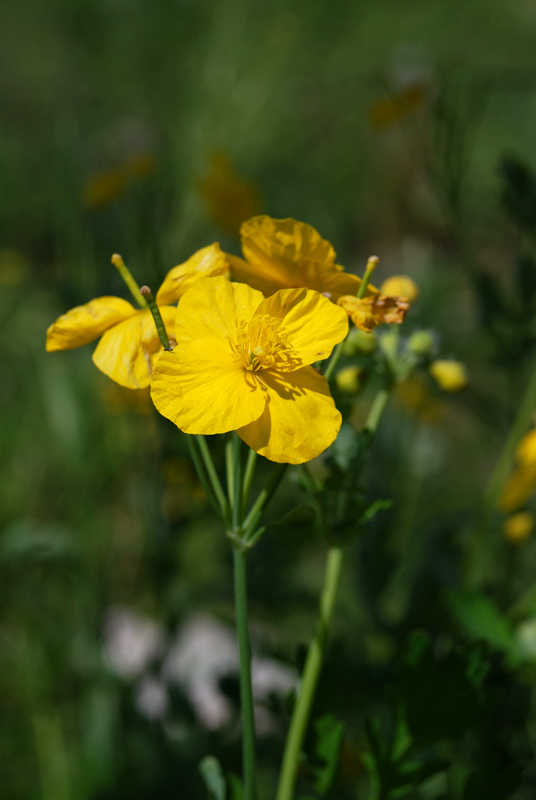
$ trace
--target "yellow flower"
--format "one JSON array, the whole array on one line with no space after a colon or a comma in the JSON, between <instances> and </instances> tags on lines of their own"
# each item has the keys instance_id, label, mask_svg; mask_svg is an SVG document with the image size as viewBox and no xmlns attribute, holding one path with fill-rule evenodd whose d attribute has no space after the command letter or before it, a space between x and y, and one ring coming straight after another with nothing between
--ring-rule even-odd
<instances>
[{"instance_id":1,"label":"yellow flower","mask_svg":"<svg viewBox=\"0 0 536 800\"><path fill-rule=\"evenodd\" d=\"M389 297L377 294L361 299L348 295L339 298L338 303L347 313L356 327L368 333L372 332L375 327L383 323L394 324L401 324L404 320L410 304L404 297Z\"/></svg>"},{"instance_id":2,"label":"yellow flower","mask_svg":"<svg viewBox=\"0 0 536 800\"><path fill-rule=\"evenodd\" d=\"M388 296L405 298L411 305L415 302L419 295L419 288L409 276L401 275L399 276L391 276L382 283L380 287L380 294Z\"/></svg>"},{"instance_id":3,"label":"yellow flower","mask_svg":"<svg viewBox=\"0 0 536 800\"><path fill-rule=\"evenodd\" d=\"M521 544L525 542L533 531L535 520L534 515L529 512L520 512L507 518L503 525L503 534L505 538L513 544Z\"/></svg>"},{"instance_id":4,"label":"yellow flower","mask_svg":"<svg viewBox=\"0 0 536 800\"><path fill-rule=\"evenodd\" d=\"M241 223L258 213L260 209L259 193L255 185L238 175L232 163L225 153L217 152L211 156L211 172L198 183L199 190L215 223L225 230L235 235L239 233Z\"/></svg>"},{"instance_id":5,"label":"yellow flower","mask_svg":"<svg viewBox=\"0 0 536 800\"><path fill-rule=\"evenodd\" d=\"M505 483L498 504L503 511L510 512L524 505L530 497L536 487L536 427L524 436L517 449L516 456L516 467Z\"/></svg>"},{"instance_id":6,"label":"yellow flower","mask_svg":"<svg viewBox=\"0 0 536 800\"><path fill-rule=\"evenodd\" d=\"M336 384L339 390L345 393L354 394L358 392L360 388L360 374L362 371L360 367L356 365L351 365L340 370L336 373L335 378Z\"/></svg>"},{"instance_id":7,"label":"yellow flower","mask_svg":"<svg viewBox=\"0 0 536 800\"><path fill-rule=\"evenodd\" d=\"M356 295L362 282L357 276L345 272L343 267L335 264L336 253L331 244L326 240L310 225L291 219L278 220L262 214L242 224L240 231L244 259L228 254L233 277L238 281L245 283L258 290L268 297L280 289L291 288L306 288L316 290L335 302L343 295ZM380 294L370 284L367 290L367 295Z\"/></svg>"},{"instance_id":8,"label":"yellow flower","mask_svg":"<svg viewBox=\"0 0 536 800\"><path fill-rule=\"evenodd\" d=\"M173 351L163 353L155 368L151 385L152 398L157 409L185 432L195 434L216 434L235 430L251 448L271 460L284 463L302 463L316 457L334 441L341 424L341 417L330 394L328 382L310 365L329 356L334 346L346 336L348 325L346 314L316 292L304 289L290 289L279 291L267 299L259 292L244 284L231 283L221 278L205 278L198 281L180 300L175 321L177 346Z\"/></svg>"},{"instance_id":9,"label":"yellow flower","mask_svg":"<svg viewBox=\"0 0 536 800\"><path fill-rule=\"evenodd\" d=\"M465 367L461 362L446 360L436 360L431 365L429 371L436 381L442 390L453 393L462 390L467 384L467 376Z\"/></svg>"},{"instance_id":10,"label":"yellow flower","mask_svg":"<svg viewBox=\"0 0 536 800\"><path fill-rule=\"evenodd\" d=\"M47 330L46 348L49 352L77 348L101 337L92 357L94 363L104 373L117 383L131 389L142 389L149 385L153 368L163 349L158 336L153 318L148 308L136 309L129 302L118 297L108 296L95 299L84 305L76 307L59 317ZM228 272L230 266L217 243L196 252L187 262L172 269L167 275L156 297L157 302L168 334L174 340L174 324L176 308L169 304L179 299L194 281L204 275L221 275Z\"/></svg>"}]
</instances>

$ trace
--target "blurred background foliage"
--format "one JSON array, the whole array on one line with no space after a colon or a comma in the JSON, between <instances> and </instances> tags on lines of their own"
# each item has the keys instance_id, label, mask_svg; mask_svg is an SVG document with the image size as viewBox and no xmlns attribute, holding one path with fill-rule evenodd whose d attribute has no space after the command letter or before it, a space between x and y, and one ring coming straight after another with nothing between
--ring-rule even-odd
<instances>
[{"instance_id":1,"label":"blurred background foliage","mask_svg":"<svg viewBox=\"0 0 536 800\"><path fill-rule=\"evenodd\" d=\"M466 362L470 385L461 395L444 395L424 371L397 386L372 451L364 485L368 500L388 500L352 544L301 776L301 797L346 800L405 797L429 800L528 800L536 795L536 588L536 545L528 526L505 538L498 512L480 537L473 533L483 495L534 366L536 321L536 9L528 0L373 2L194 0L3 0L0 9L0 384L1 497L0 756L3 796L12 800L128 800L207 797L197 763L211 752L231 771L240 772L230 555L226 540L207 507L180 433L153 411L148 393L120 389L94 368L88 350L45 355L44 330L59 314L98 295L125 293L109 256L119 251L140 283L158 286L166 271L212 241L237 254L239 222L259 212L307 221L334 243L340 264L360 274L371 252L380 256L379 282L392 274L410 274L421 290L401 334L431 328L441 354ZM261 800L272 797L296 678L313 625L326 548L316 527L298 527L287 519L270 529L251 558L251 617L258 672ZM361 427L372 399L366 383L362 393L339 397L348 421L331 457L311 466L318 478L345 456L345 441ZM298 472L291 469L269 513L273 522L307 498ZM475 559L484 562L476 580L468 567Z\"/></svg>"}]
</instances>

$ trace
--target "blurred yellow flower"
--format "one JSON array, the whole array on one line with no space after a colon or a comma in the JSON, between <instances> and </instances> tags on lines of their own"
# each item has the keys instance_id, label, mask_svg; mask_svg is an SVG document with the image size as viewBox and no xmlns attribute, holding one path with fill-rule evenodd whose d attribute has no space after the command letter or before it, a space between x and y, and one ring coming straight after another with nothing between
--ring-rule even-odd
<instances>
[{"instance_id":1,"label":"blurred yellow flower","mask_svg":"<svg viewBox=\"0 0 536 800\"><path fill-rule=\"evenodd\" d=\"M528 539L533 530L535 522L534 514L527 512L519 512L506 519L503 525L503 534L506 539L513 544L522 544Z\"/></svg>"},{"instance_id":2,"label":"blurred yellow flower","mask_svg":"<svg viewBox=\"0 0 536 800\"><path fill-rule=\"evenodd\" d=\"M423 85L415 84L390 97L380 99L373 104L370 109L370 120L372 125L377 128L385 128L392 125L417 109L424 103L425 97L425 90Z\"/></svg>"},{"instance_id":3,"label":"blurred yellow flower","mask_svg":"<svg viewBox=\"0 0 536 800\"><path fill-rule=\"evenodd\" d=\"M336 373L335 378L336 384L339 390L345 393L354 394L358 392L360 388L360 374L362 370L358 365L351 365L340 370Z\"/></svg>"},{"instance_id":4,"label":"blurred yellow flower","mask_svg":"<svg viewBox=\"0 0 536 800\"><path fill-rule=\"evenodd\" d=\"M419 295L419 288L409 276L401 275L399 276L391 276L382 283L380 287L380 294L392 297L398 297L405 298L411 305L415 302Z\"/></svg>"},{"instance_id":5,"label":"blurred yellow flower","mask_svg":"<svg viewBox=\"0 0 536 800\"><path fill-rule=\"evenodd\" d=\"M260 212L260 199L258 190L254 183L246 180L237 174L232 163L226 154L221 152L215 152L210 159L210 172L198 182L198 188L205 202L210 215L215 223L225 230L235 235L239 233L241 223Z\"/></svg>"},{"instance_id":6,"label":"blurred yellow flower","mask_svg":"<svg viewBox=\"0 0 536 800\"><path fill-rule=\"evenodd\" d=\"M360 299L354 296L348 295L339 298L337 302L346 312L356 327L363 331L371 333L375 327L384 323L393 324L401 324L404 320L409 307L408 301L401 297L389 297L378 294Z\"/></svg>"},{"instance_id":7,"label":"blurred yellow flower","mask_svg":"<svg viewBox=\"0 0 536 800\"><path fill-rule=\"evenodd\" d=\"M467 376L465 367L461 362L446 360L436 360L430 366L429 371L442 390L453 393L462 390L467 384Z\"/></svg>"},{"instance_id":8,"label":"blurred yellow flower","mask_svg":"<svg viewBox=\"0 0 536 800\"><path fill-rule=\"evenodd\" d=\"M96 366L118 384L130 389L141 389L148 386L155 363L163 349L149 308L136 309L128 302L119 297L107 296L95 299L84 305L76 307L61 316L47 330L46 348L49 352L76 348L101 338L91 358ZM230 266L217 243L196 252L187 262L171 270L166 277L156 298L169 337L174 340L174 324L176 308L168 304L178 300L195 280L204 275L220 275L228 272Z\"/></svg>"},{"instance_id":9,"label":"blurred yellow flower","mask_svg":"<svg viewBox=\"0 0 536 800\"><path fill-rule=\"evenodd\" d=\"M259 292L244 284L231 283L221 278L206 278L198 281L180 300L175 321L177 345L173 351L163 353L155 368L151 385L152 398L157 409L185 432L197 434L217 434L235 430L251 448L271 460L284 463L302 463L316 457L334 441L341 424L341 417L330 394L328 382L310 365L329 356L335 344L343 340L349 328L346 315L318 293L304 289L290 289L279 291L267 299Z\"/></svg>"},{"instance_id":10,"label":"blurred yellow flower","mask_svg":"<svg viewBox=\"0 0 536 800\"><path fill-rule=\"evenodd\" d=\"M90 209L99 209L114 202L117 198L134 183L154 173L156 166L156 161L153 155L149 153L142 153L133 156L123 163L113 168L98 172L89 178L83 188L83 201L85 206Z\"/></svg>"},{"instance_id":11,"label":"blurred yellow flower","mask_svg":"<svg viewBox=\"0 0 536 800\"><path fill-rule=\"evenodd\" d=\"M261 291L267 298L280 289L302 287L318 291L334 302L344 295L357 295L362 281L356 276L345 272L343 267L335 264L336 253L331 244L326 240L310 225L291 219L278 220L262 214L242 224L240 231L244 259L228 254L233 278ZM379 295L378 290L369 285L366 295Z\"/></svg>"},{"instance_id":12,"label":"blurred yellow flower","mask_svg":"<svg viewBox=\"0 0 536 800\"><path fill-rule=\"evenodd\" d=\"M524 505L530 497L536 487L536 427L525 435L518 446L516 454L516 466L504 485L498 504L500 509L507 512L511 512Z\"/></svg>"}]
</instances>

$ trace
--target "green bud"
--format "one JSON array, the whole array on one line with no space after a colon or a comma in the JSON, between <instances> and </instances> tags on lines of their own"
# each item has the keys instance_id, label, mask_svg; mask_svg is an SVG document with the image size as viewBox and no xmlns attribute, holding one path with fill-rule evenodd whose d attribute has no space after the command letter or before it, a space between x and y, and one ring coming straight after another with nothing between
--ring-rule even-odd
<instances>
[{"instance_id":1,"label":"green bud","mask_svg":"<svg viewBox=\"0 0 536 800\"><path fill-rule=\"evenodd\" d=\"M432 353L435 347L435 342L433 334L430 331L424 330L416 331L408 338L407 346L410 350L415 353L422 356L429 355Z\"/></svg>"},{"instance_id":2,"label":"green bud","mask_svg":"<svg viewBox=\"0 0 536 800\"><path fill-rule=\"evenodd\" d=\"M343 352L345 356L353 356L359 353L364 354L368 354L373 352L377 345L377 339L375 334L366 332L354 327L351 330L344 344Z\"/></svg>"}]
</instances>

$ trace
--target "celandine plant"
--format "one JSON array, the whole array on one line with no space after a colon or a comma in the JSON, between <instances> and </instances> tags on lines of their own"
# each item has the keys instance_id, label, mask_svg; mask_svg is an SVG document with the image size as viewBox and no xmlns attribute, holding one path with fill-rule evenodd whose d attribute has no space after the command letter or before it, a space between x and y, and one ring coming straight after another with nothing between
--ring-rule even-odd
<instances>
[{"instance_id":1,"label":"celandine plant","mask_svg":"<svg viewBox=\"0 0 536 800\"><path fill-rule=\"evenodd\" d=\"M74 348L100 338L92 359L100 369L119 384L134 389L150 386L154 406L188 436L191 457L212 508L218 516L233 549L236 623L239 653L243 748L243 786L234 789L247 800L256 798L255 733L246 583L247 555L266 530L262 517L289 464L299 465L299 480L317 509L329 550L316 630L311 641L285 747L277 800L292 800L302 748L325 651L343 563L345 543L383 504L366 505L360 481L362 469L392 386L419 366L428 366L434 347L433 337L425 332L402 342L396 328L377 339L369 335L381 323L402 323L418 291L409 278L390 279L390 294L382 293L369 282L379 259L370 258L362 280L335 263L335 249L310 226L291 219L276 220L264 216L252 218L241 227L244 259L222 253L217 243L203 249L169 272L155 299L147 286L140 289L119 256L112 257L140 309L117 297L98 298L61 316L47 331L47 351ZM329 388L340 358L354 355L358 350L369 363L376 379L376 394L363 430L357 435L345 464L330 462L330 478L322 482L312 478L306 464L329 448L339 433L343 419ZM226 481L220 481L205 435L226 434ZM265 487L252 502L250 496L258 454L275 463ZM225 797L225 783L218 763L210 759L203 764L203 776L217 799ZM341 372L338 382L343 391L356 391L359 367L350 365L352 381ZM321 778L321 792L326 792L335 773ZM407 297L392 291L402 286ZM249 450L244 458L243 442Z\"/></svg>"}]
</instances>

